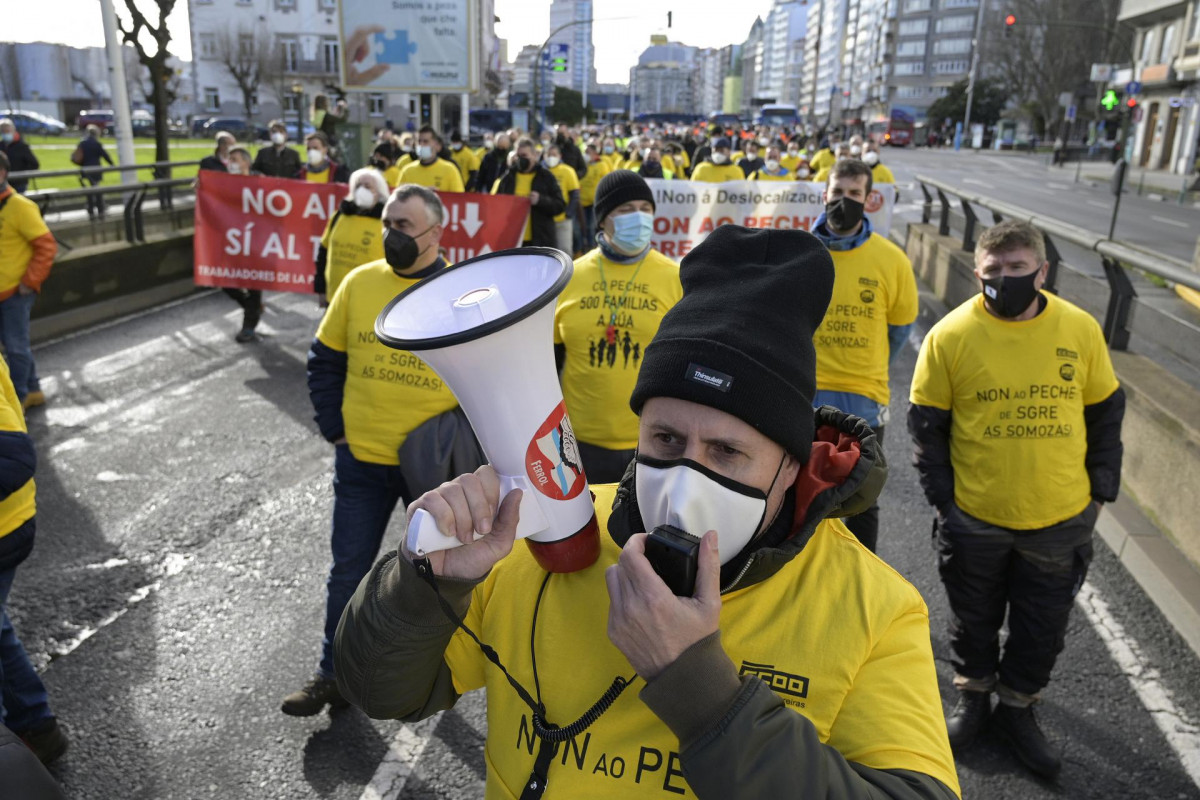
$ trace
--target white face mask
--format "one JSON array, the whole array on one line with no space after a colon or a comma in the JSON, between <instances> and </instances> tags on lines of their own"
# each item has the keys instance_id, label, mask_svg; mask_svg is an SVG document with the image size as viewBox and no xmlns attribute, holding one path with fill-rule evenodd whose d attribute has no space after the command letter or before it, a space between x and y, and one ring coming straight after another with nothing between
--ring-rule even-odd
<instances>
[{"instance_id":1,"label":"white face mask","mask_svg":"<svg viewBox=\"0 0 1200 800\"><path fill-rule=\"evenodd\" d=\"M548 156L544 159L547 167L552 169L558 166L561 162L561 158L556 156Z\"/></svg>"},{"instance_id":2,"label":"white face mask","mask_svg":"<svg viewBox=\"0 0 1200 800\"><path fill-rule=\"evenodd\" d=\"M227 167L229 174L242 174L241 166L236 163L232 163Z\"/></svg>"},{"instance_id":3,"label":"white face mask","mask_svg":"<svg viewBox=\"0 0 1200 800\"><path fill-rule=\"evenodd\" d=\"M433 157L432 147L428 145L419 145L417 148L417 155L419 160L424 161L430 161Z\"/></svg>"},{"instance_id":4,"label":"white face mask","mask_svg":"<svg viewBox=\"0 0 1200 800\"><path fill-rule=\"evenodd\" d=\"M321 150L316 148L312 148L307 151L307 157L309 165L314 167L322 165L325 161L325 153Z\"/></svg>"},{"instance_id":5,"label":"white face mask","mask_svg":"<svg viewBox=\"0 0 1200 800\"><path fill-rule=\"evenodd\" d=\"M770 159L765 162L765 166L768 171L773 172L777 172L780 166L780 162L778 160Z\"/></svg>"},{"instance_id":6,"label":"white face mask","mask_svg":"<svg viewBox=\"0 0 1200 800\"><path fill-rule=\"evenodd\" d=\"M366 209L373 208L377 202L375 194L370 188L364 186L360 186L354 190L353 197L353 201L359 208Z\"/></svg>"},{"instance_id":7,"label":"white face mask","mask_svg":"<svg viewBox=\"0 0 1200 800\"><path fill-rule=\"evenodd\" d=\"M879 159L879 154L873 151L869 151L863 155L863 161L867 164L872 166L878 163Z\"/></svg>"},{"instance_id":8,"label":"white face mask","mask_svg":"<svg viewBox=\"0 0 1200 800\"><path fill-rule=\"evenodd\" d=\"M463 146L461 143L452 143L450 148L454 151L461 151Z\"/></svg>"},{"instance_id":9,"label":"white face mask","mask_svg":"<svg viewBox=\"0 0 1200 800\"><path fill-rule=\"evenodd\" d=\"M767 146L770 142L769 138L765 137L761 137L758 139L758 143L763 146Z\"/></svg>"},{"instance_id":10,"label":"white face mask","mask_svg":"<svg viewBox=\"0 0 1200 800\"><path fill-rule=\"evenodd\" d=\"M810 170L806 167L802 167L797 170L797 176L802 179L807 178L810 174Z\"/></svg>"},{"instance_id":11,"label":"white face mask","mask_svg":"<svg viewBox=\"0 0 1200 800\"><path fill-rule=\"evenodd\" d=\"M794 148L788 148L788 156L793 158L799 156L799 150Z\"/></svg>"},{"instance_id":12,"label":"white face mask","mask_svg":"<svg viewBox=\"0 0 1200 800\"><path fill-rule=\"evenodd\" d=\"M849 149L851 156L857 156L861 154L862 150L861 146L857 145L852 145Z\"/></svg>"},{"instance_id":13,"label":"white face mask","mask_svg":"<svg viewBox=\"0 0 1200 800\"><path fill-rule=\"evenodd\" d=\"M713 163L719 165L726 163L728 159L728 155L723 153L717 152L713 152L711 156Z\"/></svg>"},{"instance_id":14,"label":"white face mask","mask_svg":"<svg viewBox=\"0 0 1200 800\"><path fill-rule=\"evenodd\" d=\"M635 487L637 502L646 533L661 525L671 525L700 539L709 530L717 531L719 538L719 559L722 566L740 553L759 531L763 524L767 509L767 493L724 477L691 460L683 459L664 461L637 455L635 470Z\"/></svg>"},{"instance_id":15,"label":"white face mask","mask_svg":"<svg viewBox=\"0 0 1200 800\"><path fill-rule=\"evenodd\" d=\"M642 149L640 154L643 161L649 158L651 151L649 147Z\"/></svg>"}]
</instances>

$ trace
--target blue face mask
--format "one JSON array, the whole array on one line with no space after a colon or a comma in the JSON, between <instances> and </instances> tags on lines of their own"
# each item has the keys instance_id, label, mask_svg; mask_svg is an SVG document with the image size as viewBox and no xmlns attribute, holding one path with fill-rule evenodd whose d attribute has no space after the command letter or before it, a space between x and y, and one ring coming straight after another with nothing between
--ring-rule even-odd
<instances>
[{"instance_id":1,"label":"blue face mask","mask_svg":"<svg viewBox=\"0 0 1200 800\"><path fill-rule=\"evenodd\" d=\"M614 232L611 238L611 242L616 249L628 255L633 255L641 252L649 245L653 231L653 215L645 212L637 211L613 217Z\"/></svg>"},{"instance_id":2,"label":"blue face mask","mask_svg":"<svg viewBox=\"0 0 1200 800\"><path fill-rule=\"evenodd\" d=\"M15 136L11 133L5 132L7 133L0 134L0 139L5 143L13 143Z\"/></svg>"}]
</instances>

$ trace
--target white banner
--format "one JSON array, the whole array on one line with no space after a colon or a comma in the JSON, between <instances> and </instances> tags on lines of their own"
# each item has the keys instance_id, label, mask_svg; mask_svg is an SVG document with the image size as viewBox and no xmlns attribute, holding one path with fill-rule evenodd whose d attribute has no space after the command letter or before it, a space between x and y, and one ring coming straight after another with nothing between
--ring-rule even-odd
<instances>
[{"instance_id":1,"label":"white banner","mask_svg":"<svg viewBox=\"0 0 1200 800\"><path fill-rule=\"evenodd\" d=\"M478 88L477 22L478 0L340 0L339 9L341 68L341 85L347 91L453 93L475 92Z\"/></svg>"},{"instance_id":2,"label":"white banner","mask_svg":"<svg viewBox=\"0 0 1200 800\"><path fill-rule=\"evenodd\" d=\"M824 184L807 182L734 181L716 184L674 180L648 179L648 183L655 197L656 207L652 245L662 253L678 261L719 225L732 223L748 227L809 230L824 210ZM887 237L894 207L895 187L889 183L873 186L866 203L866 212L875 232Z\"/></svg>"}]
</instances>

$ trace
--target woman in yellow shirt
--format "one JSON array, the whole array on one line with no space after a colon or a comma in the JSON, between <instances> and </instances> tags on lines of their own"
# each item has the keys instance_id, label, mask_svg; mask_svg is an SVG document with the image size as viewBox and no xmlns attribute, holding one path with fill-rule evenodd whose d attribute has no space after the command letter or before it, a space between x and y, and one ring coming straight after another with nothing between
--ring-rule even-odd
<instances>
[{"instance_id":1,"label":"woman in yellow shirt","mask_svg":"<svg viewBox=\"0 0 1200 800\"><path fill-rule=\"evenodd\" d=\"M374 166L355 171L350 178L350 190L327 225L321 239L315 263L313 290L317 296L320 307L325 308L347 274L359 265L384 258L382 239L382 212L389 195L389 189L381 172Z\"/></svg>"}]
</instances>

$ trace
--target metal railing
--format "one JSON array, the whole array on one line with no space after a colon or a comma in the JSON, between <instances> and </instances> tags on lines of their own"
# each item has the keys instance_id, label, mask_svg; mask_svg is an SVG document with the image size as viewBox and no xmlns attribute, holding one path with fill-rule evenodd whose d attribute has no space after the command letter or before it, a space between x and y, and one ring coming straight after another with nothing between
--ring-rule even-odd
<instances>
[{"instance_id":1,"label":"metal railing","mask_svg":"<svg viewBox=\"0 0 1200 800\"><path fill-rule=\"evenodd\" d=\"M90 210L98 206L101 211L108 207L107 199L115 195L122 198L125 240L131 244L145 242L144 202L152 191L156 194L160 210L169 211L173 209L180 193L189 191L195 183L195 178L170 178L171 169L197 166L200 161L178 161L116 166L79 167L63 170L25 171L10 173L9 179L31 179L59 177L78 177L80 189L46 189L27 192L25 196L36 203L44 217L55 211L77 210L85 205ZM109 174L136 173L140 171L150 171L152 179L135 183L122 183L109 185L91 184L89 178ZM60 239L59 243L68 250L73 249ZM102 213L92 221L104 218Z\"/></svg>"},{"instance_id":2,"label":"metal railing","mask_svg":"<svg viewBox=\"0 0 1200 800\"><path fill-rule=\"evenodd\" d=\"M1200 275L1185 261L1109 239L1103 235L1000 201L964 190L934 179L918 175L916 179L924 196L922 223L929 224L935 219L934 201L938 204L936 219L939 235L951 237L952 196L961 208L961 249L966 252L974 252L980 220L978 209L989 211L992 225L1009 218L1029 222L1043 232L1050 266L1045 286L1049 291L1056 292L1063 260L1055 240L1069 243L1096 253L1100 258L1109 291L1103 325L1104 336L1113 350L1128 350L1137 292L1128 272L1130 268L1162 281L1200 291ZM1175 329L1174 336L1182 335L1190 344L1200 341L1200 328L1182 320L1172 319L1184 327ZM1158 331L1158 340L1171 343L1172 332ZM1172 350L1190 350L1175 341ZM1191 353L1192 363L1196 363L1200 348Z\"/></svg>"}]
</instances>

